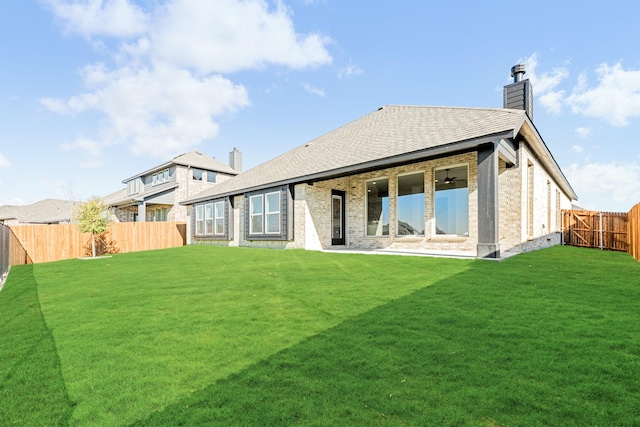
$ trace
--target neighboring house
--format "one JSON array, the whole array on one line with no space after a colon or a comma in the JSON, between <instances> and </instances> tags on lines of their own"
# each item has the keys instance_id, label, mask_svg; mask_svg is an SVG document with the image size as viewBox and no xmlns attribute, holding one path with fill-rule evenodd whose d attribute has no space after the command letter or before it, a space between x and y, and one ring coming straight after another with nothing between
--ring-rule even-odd
<instances>
[{"instance_id":1,"label":"neighboring house","mask_svg":"<svg viewBox=\"0 0 640 427\"><path fill-rule=\"evenodd\" d=\"M577 197L533 123L530 81L522 79L524 66L512 68L514 83L504 87L504 108L462 108L389 105L296 148L182 202L191 207L188 237L190 243L209 243L236 246L315 249L341 248L413 251L445 251L498 259L507 250L524 251L560 243L561 209L568 209Z\"/></svg>"},{"instance_id":2,"label":"neighboring house","mask_svg":"<svg viewBox=\"0 0 640 427\"><path fill-rule=\"evenodd\" d=\"M196 151L192 151L178 156L167 162L130 177L122 181L127 186L119 191L103 197L104 202L110 207L113 213L112 220L121 222L168 221L187 221L187 209L179 203L240 173L241 172L213 158ZM236 148L229 154L236 167L241 167L241 153Z\"/></svg>"},{"instance_id":3,"label":"neighboring house","mask_svg":"<svg viewBox=\"0 0 640 427\"><path fill-rule=\"evenodd\" d=\"M0 206L0 223L11 226L15 225L38 224L59 224L72 223L75 211L82 202L52 199L46 199L29 205L19 206L9 206L11 205Z\"/></svg>"}]
</instances>

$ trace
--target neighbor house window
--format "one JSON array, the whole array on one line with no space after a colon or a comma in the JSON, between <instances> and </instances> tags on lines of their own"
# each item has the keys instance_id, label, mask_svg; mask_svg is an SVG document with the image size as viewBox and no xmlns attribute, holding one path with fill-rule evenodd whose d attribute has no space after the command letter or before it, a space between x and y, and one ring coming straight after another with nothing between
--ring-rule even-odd
<instances>
[{"instance_id":1,"label":"neighbor house window","mask_svg":"<svg viewBox=\"0 0 640 427\"><path fill-rule=\"evenodd\" d=\"M128 195L137 194L140 190L140 180L137 178L133 180L128 182L127 185Z\"/></svg>"},{"instance_id":2,"label":"neighbor house window","mask_svg":"<svg viewBox=\"0 0 640 427\"><path fill-rule=\"evenodd\" d=\"M397 235L410 235L423 236L425 233L425 212L424 208L425 204L424 189L424 172L408 175L398 176L397 217Z\"/></svg>"},{"instance_id":3,"label":"neighbor house window","mask_svg":"<svg viewBox=\"0 0 640 427\"><path fill-rule=\"evenodd\" d=\"M436 234L445 235L449 235L468 236L469 230L469 221L468 214L469 210L468 193L468 166L458 166L445 169L440 169L435 171L435 202Z\"/></svg>"},{"instance_id":4,"label":"neighbor house window","mask_svg":"<svg viewBox=\"0 0 640 427\"><path fill-rule=\"evenodd\" d=\"M164 170L153 174L152 179L152 185L155 185L169 181L169 169Z\"/></svg>"},{"instance_id":5,"label":"neighbor house window","mask_svg":"<svg viewBox=\"0 0 640 427\"><path fill-rule=\"evenodd\" d=\"M203 171L199 169L192 169L193 176L193 180L202 181L203 177Z\"/></svg>"},{"instance_id":6,"label":"neighbor house window","mask_svg":"<svg viewBox=\"0 0 640 427\"><path fill-rule=\"evenodd\" d=\"M169 208L164 207L160 207L156 208L148 208L147 211L147 221L156 222L167 221Z\"/></svg>"},{"instance_id":7,"label":"neighbor house window","mask_svg":"<svg viewBox=\"0 0 640 427\"><path fill-rule=\"evenodd\" d=\"M293 205L290 200L291 196L290 189L287 185L276 189L269 189L257 192L251 193L245 195L245 235L247 240L287 240L292 232L291 228L292 224L288 221L292 213L287 210Z\"/></svg>"},{"instance_id":8,"label":"neighbor house window","mask_svg":"<svg viewBox=\"0 0 640 427\"><path fill-rule=\"evenodd\" d=\"M207 171L206 175L207 177L207 182L212 183L216 183L216 172L211 171Z\"/></svg>"},{"instance_id":9,"label":"neighbor house window","mask_svg":"<svg viewBox=\"0 0 640 427\"><path fill-rule=\"evenodd\" d=\"M366 184L366 236L389 236L389 202L388 179L386 178L368 181Z\"/></svg>"}]
</instances>

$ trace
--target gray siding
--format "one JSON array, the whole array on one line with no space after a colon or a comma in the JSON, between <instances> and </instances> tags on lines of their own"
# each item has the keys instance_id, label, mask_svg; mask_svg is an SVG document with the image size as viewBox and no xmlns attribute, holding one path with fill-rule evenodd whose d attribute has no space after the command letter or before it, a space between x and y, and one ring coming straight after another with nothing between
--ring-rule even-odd
<instances>
[{"instance_id":1,"label":"gray siding","mask_svg":"<svg viewBox=\"0 0 640 427\"><path fill-rule=\"evenodd\" d=\"M504 108L523 110L526 111L530 119L533 119L533 94L529 79L511 84L504 87L503 95L504 99Z\"/></svg>"}]
</instances>

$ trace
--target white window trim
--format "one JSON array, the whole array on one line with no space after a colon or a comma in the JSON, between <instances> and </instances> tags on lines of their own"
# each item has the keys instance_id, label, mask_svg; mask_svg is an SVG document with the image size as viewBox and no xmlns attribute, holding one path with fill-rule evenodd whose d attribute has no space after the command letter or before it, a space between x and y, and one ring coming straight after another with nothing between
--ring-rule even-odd
<instances>
[{"instance_id":1,"label":"white window trim","mask_svg":"<svg viewBox=\"0 0 640 427\"><path fill-rule=\"evenodd\" d=\"M249 234L264 234L265 226L264 222L265 218L264 205L264 198L265 194L256 194L258 195L253 195L249 197L249 209L250 213L249 222ZM262 219L262 228L259 232L254 230L253 229L253 223L252 218L259 215ZM259 213L253 213L253 200L259 198L260 202L261 212Z\"/></svg>"},{"instance_id":2,"label":"white window trim","mask_svg":"<svg viewBox=\"0 0 640 427\"><path fill-rule=\"evenodd\" d=\"M205 226L204 223L204 205L202 204L200 205L196 205L196 223L195 225L196 231L195 235L202 236L204 231ZM198 224L200 221L202 225L200 234L199 232L198 234Z\"/></svg>"},{"instance_id":3,"label":"white window trim","mask_svg":"<svg viewBox=\"0 0 640 427\"><path fill-rule=\"evenodd\" d=\"M225 226L224 222L225 218L225 202L223 201L217 201L219 202L215 202L213 207L214 211L213 234L216 235L224 235L225 233ZM222 230L221 232L217 232L217 224L219 219L222 219L223 224L222 226ZM218 205L222 205L221 211L222 215L220 216L217 215L218 211L217 207Z\"/></svg>"},{"instance_id":4,"label":"white window trim","mask_svg":"<svg viewBox=\"0 0 640 427\"><path fill-rule=\"evenodd\" d=\"M265 193L264 202L264 219L263 223L264 227L264 234L268 234L277 235L281 234L281 209L282 203L281 198L282 196L280 191ZM278 214L278 222L277 220L278 227L278 231L268 231L268 217L271 215L275 215ZM274 194L277 196L278 204L278 211L268 211L268 196Z\"/></svg>"},{"instance_id":5,"label":"white window trim","mask_svg":"<svg viewBox=\"0 0 640 427\"><path fill-rule=\"evenodd\" d=\"M204 235L213 235L214 229L214 213L213 208L214 210L214 204L212 203L207 203L203 205L205 206L204 210ZM211 228L209 229L208 225L208 221L212 221L209 223L211 224ZM208 213L211 213L211 216L209 217Z\"/></svg>"}]
</instances>

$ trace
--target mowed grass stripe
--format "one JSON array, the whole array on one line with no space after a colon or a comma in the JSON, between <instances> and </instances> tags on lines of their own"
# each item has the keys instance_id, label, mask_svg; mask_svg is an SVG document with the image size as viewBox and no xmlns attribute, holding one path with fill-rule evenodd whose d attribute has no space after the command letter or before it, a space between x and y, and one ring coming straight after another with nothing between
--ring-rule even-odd
<instances>
[{"instance_id":1,"label":"mowed grass stripe","mask_svg":"<svg viewBox=\"0 0 640 427\"><path fill-rule=\"evenodd\" d=\"M176 249L117 255L112 258L86 261L76 260L36 265L34 269L43 313L55 339L62 365L62 372L71 400L77 405L69 422L73 425L127 425L171 405L310 337L331 328L352 317L441 281L474 265L474 261L460 260L357 255L192 246Z\"/></svg>"},{"instance_id":2,"label":"mowed grass stripe","mask_svg":"<svg viewBox=\"0 0 640 427\"><path fill-rule=\"evenodd\" d=\"M180 425L305 425L309 426L536 425L640 425L640 264L624 254L560 247L519 256L501 263L475 262L472 268L445 279L438 283L359 315L225 379L137 424L141 426Z\"/></svg>"},{"instance_id":3,"label":"mowed grass stripe","mask_svg":"<svg viewBox=\"0 0 640 427\"><path fill-rule=\"evenodd\" d=\"M13 267L10 273L10 279L0 294L0 426L19 426L44 425L50 426L65 425L73 412L73 404L69 398L60 369L60 363L51 331L47 327L43 318L38 300L36 284L33 275L33 265Z\"/></svg>"}]
</instances>

